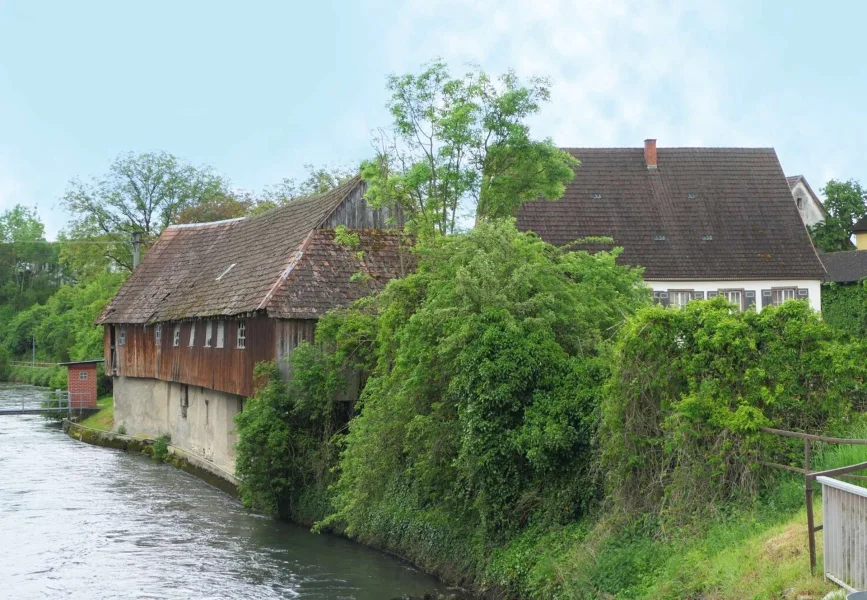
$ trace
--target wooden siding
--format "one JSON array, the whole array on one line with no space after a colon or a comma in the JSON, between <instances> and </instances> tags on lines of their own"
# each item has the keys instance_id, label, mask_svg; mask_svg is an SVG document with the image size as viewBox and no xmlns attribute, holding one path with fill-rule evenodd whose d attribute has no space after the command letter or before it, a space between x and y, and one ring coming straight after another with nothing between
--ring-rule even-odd
<instances>
[{"instance_id":1,"label":"wooden siding","mask_svg":"<svg viewBox=\"0 0 867 600\"><path fill-rule=\"evenodd\" d=\"M373 208L364 197L366 185L363 181L360 185L356 186L327 218L318 229L333 229L339 225L355 229L393 229L402 228L404 224L403 210L399 206L393 209L388 207Z\"/></svg>"},{"instance_id":2,"label":"wooden siding","mask_svg":"<svg viewBox=\"0 0 867 600\"><path fill-rule=\"evenodd\" d=\"M289 378L290 372L288 360L292 352L301 342L306 341L310 342L314 341L315 334L316 320L310 319L280 319L275 321L275 354L280 371L283 377Z\"/></svg>"},{"instance_id":3,"label":"wooden siding","mask_svg":"<svg viewBox=\"0 0 867 600\"><path fill-rule=\"evenodd\" d=\"M225 329L224 348L216 348L218 319L210 321L213 325L213 347L204 347L208 320L202 320L177 323L163 323L160 342L156 343L155 326L129 325L114 325L117 354L116 376L152 378L198 386L247 397L253 395L253 369L258 362L273 360L275 356L275 332L274 321L265 317L240 319L246 324L246 349L237 349L237 319L224 319ZM111 363L110 325L106 327L105 339L107 364ZM175 325L180 325L180 342L178 346L173 345ZM196 328L193 348L189 346L190 329L194 323ZM125 344L119 345L119 331L125 327Z\"/></svg>"}]
</instances>

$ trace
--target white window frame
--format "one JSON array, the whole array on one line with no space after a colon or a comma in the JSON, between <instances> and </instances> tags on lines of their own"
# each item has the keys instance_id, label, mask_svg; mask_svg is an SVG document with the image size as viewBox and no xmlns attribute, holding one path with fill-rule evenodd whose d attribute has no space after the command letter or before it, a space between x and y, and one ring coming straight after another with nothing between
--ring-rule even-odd
<instances>
[{"instance_id":1,"label":"white window frame","mask_svg":"<svg viewBox=\"0 0 867 600\"><path fill-rule=\"evenodd\" d=\"M188 347L194 347L195 343L196 323L193 321L191 324L190 334Z\"/></svg>"},{"instance_id":2,"label":"white window frame","mask_svg":"<svg viewBox=\"0 0 867 600\"><path fill-rule=\"evenodd\" d=\"M685 307L693 298L693 290L668 290L668 296L669 306L681 309ZM686 302L681 302L682 298L686 298Z\"/></svg>"},{"instance_id":3,"label":"white window frame","mask_svg":"<svg viewBox=\"0 0 867 600\"><path fill-rule=\"evenodd\" d=\"M225 342L225 324L222 320L217 322L216 347L219 348L224 348Z\"/></svg>"},{"instance_id":4,"label":"white window frame","mask_svg":"<svg viewBox=\"0 0 867 600\"><path fill-rule=\"evenodd\" d=\"M213 338L213 324L210 320L206 322L205 337L205 348L212 348Z\"/></svg>"},{"instance_id":5,"label":"white window frame","mask_svg":"<svg viewBox=\"0 0 867 600\"><path fill-rule=\"evenodd\" d=\"M155 327L155 339L158 344L161 340L162 325L160 324L156 324Z\"/></svg>"},{"instance_id":6,"label":"white window frame","mask_svg":"<svg viewBox=\"0 0 867 600\"><path fill-rule=\"evenodd\" d=\"M126 327L121 327L119 328L118 337L118 345L122 346L126 344Z\"/></svg>"},{"instance_id":7,"label":"white window frame","mask_svg":"<svg viewBox=\"0 0 867 600\"><path fill-rule=\"evenodd\" d=\"M237 323L237 328L236 349L246 349L246 325L244 321L240 320Z\"/></svg>"},{"instance_id":8,"label":"white window frame","mask_svg":"<svg viewBox=\"0 0 867 600\"><path fill-rule=\"evenodd\" d=\"M173 347L179 347L180 343L180 339L181 327L179 323L174 326L173 341Z\"/></svg>"},{"instance_id":9,"label":"white window frame","mask_svg":"<svg viewBox=\"0 0 867 600\"><path fill-rule=\"evenodd\" d=\"M787 300L796 299L798 298L797 293L797 288L793 287L787 287L783 288L772 288L771 293L772 306L779 306Z\"/></svg>"},{"instance_id":10,"label":"white window frame","mask_svg":"<svg viewBox=\"0 0 867 600\"><path fill-rule=\"evenodd\" d=\"M79 372L79 377L80 381L87 381L88 379L88 372L83 370Z\"/></svg>"},{"instance_id":11,"label":"white window frame","mask_svg":"<svg viewBox=\"0 0 867 600\"><path fill-rule=\"evenodd\" d=\"M743 312L744 308L745 290L739 289L720 289L717 294L724 296L728 302L734 304L738 306L739 311ZM732 297L737 294L738 301L734 301Z\"/></svg>"}]
</instances>

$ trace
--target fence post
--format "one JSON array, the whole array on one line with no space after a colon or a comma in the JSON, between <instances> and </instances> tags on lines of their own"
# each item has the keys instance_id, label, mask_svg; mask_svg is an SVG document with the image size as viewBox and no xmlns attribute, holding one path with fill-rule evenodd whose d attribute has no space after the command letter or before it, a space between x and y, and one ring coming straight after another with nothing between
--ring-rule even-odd
<instances>
[{"instance_id":1,"label":"fence post","mask_svg":"<svg viewBox=\"0 0 867 600\"><path fill-rule=\"evenodd\" d=\"M812 479L810 475L811 444L809 439L804 439L804 459L805 481L805 490L807 517L808 537L810 561L811 574L815 576L816 562L815 533L813 507L813 492Z\"/></svg>"}]
</instances>

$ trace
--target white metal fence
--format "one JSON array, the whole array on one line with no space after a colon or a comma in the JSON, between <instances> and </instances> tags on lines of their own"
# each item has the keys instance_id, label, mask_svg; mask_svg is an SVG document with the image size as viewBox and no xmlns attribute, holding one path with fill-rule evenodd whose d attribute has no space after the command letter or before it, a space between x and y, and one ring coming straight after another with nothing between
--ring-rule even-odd
<instances>
[{"instance_id":1,"label":"white metal fence","mask_svg":"<svg viewBox=\"0 0 867 600\"><path fill-rule=\"evenodd\" d=\"M860 591L867 590L867 489L828 477L821 476L816 479L823 487L822 500L823 504L824 576L851 591Z\"/></svg>"}]
</instances>

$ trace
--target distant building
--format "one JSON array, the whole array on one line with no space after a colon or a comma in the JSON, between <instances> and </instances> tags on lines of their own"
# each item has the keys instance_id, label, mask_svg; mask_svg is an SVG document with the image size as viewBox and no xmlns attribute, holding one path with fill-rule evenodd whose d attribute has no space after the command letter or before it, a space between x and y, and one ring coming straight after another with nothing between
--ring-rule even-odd
<instances>
[{"instance_id":1,"label":"distant building","mask_svg":"<svg viewBox=\"0 0 867 600\"><path fill-rule=\"evenodd\" d=\"M569 244L579 239L600 236L613 238L615 245L624 247L621 263L644 267L646 285L652 288L655 300L664 305L682 306L690 301L722 295L743 309L779 304L788 299L806 299L815 310L820 310L821 283L826 275L791 195L791 190L773 148L657 148L655 140L646 140L644 148L573 148L565 149L582 162L561 201L529 201L518 210L517 221L519 229L536 231L544 240L557 245Z\"/></svg>"},{"instance_id":2,"label":"distant building","mask_svg":"<svg viewBox=\"0 0 867 600\"><path fill-rule=\"evenodd\" d=\"M332 308L340 307L383 288L388 281L403 274L407 261L400 232L389 229L403 226L402 213L371 207L364 198L365 184L358 176L328 194L293 200L288 205L254 217L194 225L169 226L97 320L105 326L106 373L114 378L115 425L123 423L130 435L170 435L172 444L229 472L234 473L235 417L254 390L254 367L258 362L276 360L288 376L287 358L302 341L313 341L317 319ZM336 239L335 227L343 225L358 237L350 243Z\"/></svg>"},{"instance_id":3,"label":"distant building","mask_svg":"<svg viewBox=\"0 0 867 600\"><path fill-rule=\"evenodd\" d=\"M820 199L813 191L806 180L802 175L785 177L788 184L802 220L806 226L811 227L823 221L827 217L827 213Z\"/></svg>"},{"instance_id":4,"label":"distant building","mask_svg":"<svg viewBox=\"0 0 867 600\"><path fill-rule=\"evenodd\" d=\"M829 283L847 284L857 282L867 277L867 252L861 249L857 250L837 252L821 254L819 255L825 267L827 273L825 281Z\"/></svg>"}]
</instances>

